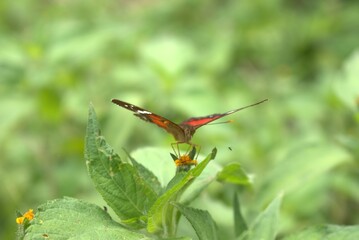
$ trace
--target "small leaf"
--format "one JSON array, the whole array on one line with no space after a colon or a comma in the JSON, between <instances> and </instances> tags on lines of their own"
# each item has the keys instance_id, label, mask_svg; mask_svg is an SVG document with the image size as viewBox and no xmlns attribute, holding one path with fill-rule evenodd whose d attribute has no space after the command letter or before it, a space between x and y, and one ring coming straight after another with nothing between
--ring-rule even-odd
<instances>
[{"instance_id":1,"label":"small leaf","mask_svg":"<svg viewBox=\"0 0 359 240\"><path fill-rule=\"evenodd\" d=\"M45 235L50 239L124 239L128 240L145 239L149 239L145 235L131 231L112 220L108 213L98 206L75 199L66 197L66 198L54 200L40 206L36 212L35 217L30 223L29 227L26 231L25 239L42 239Z\"/></svg>"},{"instance_id":2,"label":"small leaf","mask_svg":"<svg viewBox=\"0 0 359 240\"><path fill-rule=\"evenodd\" d=\"M147 231L151 233L158 232L162 231L166 236L171 236L175 231L175 227L176 223L172 221L174 221L176 213L173 210L173 205L170 204L170 202L176 202L180 197L184 191L192 183L194 179L200 175L209 162L211 160L215 157L217 149L213 149L212 153L204 160L195 167L185 174L183 178L178 181L173 187L168 190L159 198L156 201L153 205L148 214L148 220Z\"/></svg>"},{"instance_id":3,"label":"small leaf","mask_svg":"<svg viewBox=\"0 0 359 240\"><path fill-rule=\"evenodd\" d=\"M148 185L159 195L163 190L163 189L158 179L154 173L138 162L128 153L125 151L129 158L132 164L137 170L142 179L145 179Z\"/></svg>"},{"instance_id":4,"label":"small leaf","mask_svg":"<svg viewBox=\"0 0 359 240\"><path fill-rule=\"evenodd\" d=\"M218 239L216 225L212 218L208 212L203 210L187 207L181 204L177 203L173 203L173 204L188 220L189 221L196 232L197 235L200 240L214 240Z\"/></svg>"},{"instance_id":5,"label":"small leaf","mask_svg":"<svg viewBox=\"0 0 359 240\"><path fill-rule=\"evenodd\" d=\"M338 240L336 239L344 240L348 240L359 239L359 226L347 226L327 225L323 225L321 226L317 226L308 228L301 232L288 237L284 238L284 240L302 240L306 239L315 240L320 240L324 239L327 240Z\"/></svg>"},{"instance_id":6,"label":"small leaf","mask_svg":"<svg viewBox=\"0 0 359 240\"><path fill-rule=\"evenodd\" d=\"M248 231L243 234L242 234L240 239L250 240L254 240L263 239L268 240L275 239L276 234L278 230L279 216L279 210L282 198L282 195L280 195L270 203L268 207L258 216L248 230Z\"/></svg>"},{"instance_id":7,"label":"small leaf","mask_svg":"<svg viewBox=\"0 0 359 240\"><path fill-rule=\"evenodd\" d=\"M236 192L234 195L234 205L233 203L234 209L234 219L235 235L236 237L240 236L241 233L245 232L248 228L246 223L244 219L240 210L240 206L237 194Z\"/></svg>"},{"instance_id":8,"label":"small leaf","mask_svg":"<svg viewBox=\"0 0 359 240\"><path fill-rule=\"evenodd\" d=\"M90 106L85 149L85 155L88 171L93 181L96 188L107 203L121 219L134 227L144 227L145 225L142 219L157 198L157 194L153 190L142 178L134 167L127 163L123 163L118 155L114 153L112 148L106 142L102 136L99 136L99 129L97 124L96 115L92 106Z\"/></svg>"},{"instance_id":9,"label":"small leaf","mask_svg":"<svg viewBox=\"0 0 359 240\"><path fill-rule=\"evenodd\" d=\"M170 153L170 155L174 161L178 159L178 157L172 153Z\"/></svg>"},{"instance_id":10,"label":"small leaf","mask_svg":"<svg viewBox=\"0 0 359 240\"><path fill-rule=\"evenodd\" d=\"M242 168L241 168L240 164L236 163L231 163L233 164L229 164L223 168L223 170L217 174L217 180L221 182L225 182L230 183L241 185L249 185L250 183L249 178Z\"/></svg>"}]
</instances>

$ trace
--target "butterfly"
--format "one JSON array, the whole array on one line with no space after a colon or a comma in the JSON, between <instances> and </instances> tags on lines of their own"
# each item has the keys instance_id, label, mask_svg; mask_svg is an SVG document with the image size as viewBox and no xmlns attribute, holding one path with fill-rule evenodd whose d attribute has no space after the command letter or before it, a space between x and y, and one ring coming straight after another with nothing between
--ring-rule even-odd
<instances>
[{"instance_id":1,"label":"butterfly","mask_svg":"<svg viewBox=\"0 0 359 240\"><path fill-rule=\"evenodd\" d=\"M117 99L112 99L113 103L119 106L127 109L135 113L134 115L145 121L150 122L155 124L159 127L164 129L174 137L177 142L174 144L178 144L185 143L194 146L191 142L193 136L197 129L211 122L244 109L260 104L268 100L268 98L250 105L232 110L224 113L220 113L212 114L207 116L199 117L193 117L186 120L178 124L177 124L170 120L157 114L134 105Z\"/></svg>"}]
</instances>

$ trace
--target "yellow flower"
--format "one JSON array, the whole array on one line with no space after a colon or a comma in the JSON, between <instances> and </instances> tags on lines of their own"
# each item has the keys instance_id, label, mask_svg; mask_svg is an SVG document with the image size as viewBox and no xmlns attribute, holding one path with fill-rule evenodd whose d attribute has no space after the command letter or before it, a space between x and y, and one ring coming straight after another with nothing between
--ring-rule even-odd
<instances>
[{"instance_id":1,"label":"yellow flower","mask_svg":"<svg viewBox=\"0 0 359 240\"><path fill-rule=\"evenodd\" d=\"M195 160L191 159L189 155L182 155L184 156L180 156L179 159L175 160L176 167L177 166L188 165L197 165L197 160Z\"/></svg>"},{"instance_id":2,"label":"yellow flower","mask_svg":"<svg viewBox=\"0 0 359 240\"><path fill-rule=\"evenodd\" d=\"M24 219L32 220L34 217L33 209L29 209L26 213L23 214L23 216L16 218L16 223L19 224L24 224L22 223L26 220Z\"/></svg>"},{"instance_id":3,"label":"yellow flower","mask_svg":"<svg viewBox=\"0 0 359 240\"><path fill-rule=\"evenodd\" d=\"M17 218L16 219L16 223L18 224L22 224L24 221L25 217L19 217Z\"/></svg>"}]
</instances>

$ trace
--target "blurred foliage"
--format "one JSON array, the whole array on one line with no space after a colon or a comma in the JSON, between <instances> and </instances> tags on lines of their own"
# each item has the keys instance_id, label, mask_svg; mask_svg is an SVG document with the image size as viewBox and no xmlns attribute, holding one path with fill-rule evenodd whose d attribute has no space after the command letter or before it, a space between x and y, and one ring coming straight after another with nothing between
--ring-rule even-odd
<instances>
[{"instance_id":1,"label":"blurred foliage","mask_svg":"<svg viewBox=\"0 0 359 240\"><path fill-rule=\"evenodd\" d=\"M232 223L231 201L234 190L239 191L244 214L249 220L281 191L285 191L280 222L283 236L304 227L324 223L350 225L359 223L359 147L359 80L359 2L332 0L325 1L293 0L195 1L185 0L163 1L36 1L32 0L14 1L5 0L0 2L0 120L0 148L2 155L0 171L0 211L3 215L0 221L0 239L14 239L16 210L24 211L48 200L65 196L75 197L102 204L87 174L83 156L85 128L89 101L95 104L106 139L115 147L132 150L146 146L168 146L172 139L168 134L133 117L130 113L111 104L110 99L114 97L139 105L177 121L191 117L226 111L266 98L270 99L268 103L231 116L235 123L204 127L197 132L192 141L202 145L202 151L207 152L216 145L219 151L216 161L220 164L238 162L254 176L252 191L227 185L213 184L209 191L193 203L209 210L224 236Z\"/></svg>"}]
</instances>

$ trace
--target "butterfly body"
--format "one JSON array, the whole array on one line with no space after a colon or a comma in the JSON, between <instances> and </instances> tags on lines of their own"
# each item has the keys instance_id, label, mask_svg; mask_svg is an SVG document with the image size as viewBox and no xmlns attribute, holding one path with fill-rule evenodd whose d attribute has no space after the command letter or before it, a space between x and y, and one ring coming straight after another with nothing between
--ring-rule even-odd
<instances>
[{"instance_id":1,"label":"butterfly body","mask_svg":"<svg viewBox=\"0 0 359 240\"><path fill-rule=\"evenodd\" d=\"M133 112L135 116L145 121L153 123L162 128L172 135L178 143L186 143L192 145L191 140L195 132L198 128L218 119L236 112L243 109L259 104L268 100L266 99L261 101L244 107L233 110L220 114L221 113L212 114L207 116L190 118L186 120L179 124L177 124L161 116L139 107L129 103L116 99L112 99L112 102L116 104Z\"/></svg>"}]
</instances>

